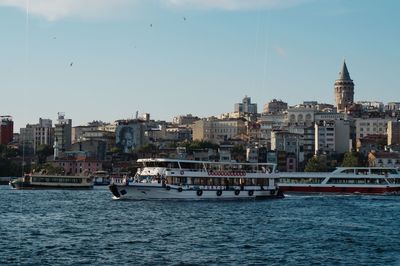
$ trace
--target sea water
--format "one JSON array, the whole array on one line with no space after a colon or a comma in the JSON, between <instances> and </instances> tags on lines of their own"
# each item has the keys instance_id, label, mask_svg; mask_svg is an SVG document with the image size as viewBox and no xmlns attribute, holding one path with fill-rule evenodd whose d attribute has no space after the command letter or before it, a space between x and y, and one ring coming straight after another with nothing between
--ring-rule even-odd
<instances>
[{"instance_id":1,"label":"sea water","mask_svg":"<svg viewBox=\"0 0 400 266\"><path fill-rule=\"evenodd\" d=\"M7 186L0 186L0 265L210 265L400 265L400 196L331 196L327 195L297 196L288 195L285 199L234 201L124 201L112 200L112 195L105 186L91 190L12 190Z\"/></svg>"}]
</instances>

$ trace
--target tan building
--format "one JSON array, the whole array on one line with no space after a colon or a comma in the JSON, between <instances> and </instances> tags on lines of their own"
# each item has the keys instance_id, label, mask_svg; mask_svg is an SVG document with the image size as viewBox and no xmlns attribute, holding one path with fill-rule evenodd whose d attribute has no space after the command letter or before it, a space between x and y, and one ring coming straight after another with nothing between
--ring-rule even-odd
<instances>
[{"instance_id":1,"label":"tan building","mask_svg":"<svg viewBox=\"0 0 400 266\"><path fill-rule=\"evenodd\" d=\"M174 117L172 123L176 125L186 125L193 124L194 122L199 120L199 117L195 116L191 115L193 114L188 114L186 115L182 115Z\"/></svg>"},{"instance_id":2,"label":"tan building","mask_svg":"<svg viewBox=\"0 0 400 266\"><path fill-rule=\"evenodd\" d=\"M385 147L387 144L387 136L382 134L372 134L367 136L366 136L357 140L356 145L357 151L366 156L367 156L370 151L383 151Z\"/></svg>"},{"instance_id":3,"label":"tan building","mask_svg":"<svg viewBox=\"0 0 400 266\"><path fill-rule=\"evenodd\" d=\"M375 118L371 118L365 119L359 118L355 120L356 134L356 140L357 140L366 136L371 135L377 135L375 134L385 135L387 134L387 130L388 122L393 120L394 119Z\"/></svg>"},{"instance_id":4,"label":"tan building","mask_svg":"<svg viewBox=\"0 0 400 266\"><path fill-rule=\"evenodd\" d=\"M193 140L209 141L215 143L220 143L227 140L241 138L239 137L246 133L246 125L244 119L225 119L221 120L215 119L204 119L195 122L192 126L193 132Z\"/></svg>"},{"instance_id":5,"label":"tan building","mask_svg":"<svg viewBox=\"0 0 400 266\"><path fill-rule=\"evenodd\" d=\"M280 113L287 110L288 109L288 105L287 103L282 101L282 100L273 99L273 100L266 104L264 106L263 112L268 114L269 113L273 114Z\"/></svg>"},{"instance_id":6,"label":"tan building","mask_svg":"<svg viewBox=\"0 0 400 266\"><path fill-rule=\"evenodd\" d=\"M370 167L390 167L399 168L400 166L400 155L399 153L391 152L381 151L379 152L370 152L368 155L368 163Z\"/></svg>"},{"instance_id":7,"label":"tan building","mask_svg":"<svg viewBox=\"0 0 400 266\"><path fill-rule=\"evenodd\" d=\"M288 120L288 124L291 125L302 125L309 126L313 125L314 121L315 112L316 112L315 108L311 106L305 106L301 105L301 106L290 107L288 110L287 118Z\"/></svg>"},{"instance_id":8,"label":"tan building","mask_svg":"<svg viewBox=\"0 0 400 266\"><path fill-rule=\"evenodd\" d=\"M337 111L340 112L345 112L348 107L354 103L354 84L352 79L351 79L345 62L343 62L342 70L339 74L339 78L335 81L334 90L335 88L335 96Z\"/></svg>"}]
</instances>

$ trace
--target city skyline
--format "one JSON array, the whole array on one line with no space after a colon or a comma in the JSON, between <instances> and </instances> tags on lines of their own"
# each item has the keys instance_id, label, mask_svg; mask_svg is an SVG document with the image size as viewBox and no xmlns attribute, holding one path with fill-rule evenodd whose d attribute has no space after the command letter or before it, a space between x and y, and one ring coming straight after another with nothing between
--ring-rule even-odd
<instances>
[{"instance_id":1,"label":"city skyline","mask_svg":"<svg viewBox=\"0 0 400 266\"><path fill-rule=\"evenodd\" d=\"M16 132L27 124L37 123L39 117L56 120L57 112L65 112L75 126L94 120L111 121L134 117L136 112L151 114L153 119L170 121L174 116L188 113L203 117L233 111L233 105L247 95L262 109L263 105L274 98L281 99L291 105L310 100L334 104L334 85L345 59L355 86L354 101L369 100L386 102L397 101L399 62L400 57L396 49L400 42L397 32L398 19L395 15L400 3L393 1L376 2L372 1L265 1L202 1L156 0L147 2L139 1L58 1L56 5L49 1L0 1L0 30L3 34L0 68L2 75L0 82L2 100L0 114L14 116Z\"/></svg>"}]
</instances>

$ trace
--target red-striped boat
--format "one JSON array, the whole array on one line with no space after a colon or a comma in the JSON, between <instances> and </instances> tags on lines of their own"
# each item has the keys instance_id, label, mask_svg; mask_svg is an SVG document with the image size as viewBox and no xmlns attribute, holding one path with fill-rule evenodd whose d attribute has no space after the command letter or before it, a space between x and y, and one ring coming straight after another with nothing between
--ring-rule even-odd
<instances>
[{"instance_id":1,"label":"red-striped boat","mask_svg":"<svg viewBox=\"0 0 400 266\"><path fill-rule=\"evenodd\" d=\"M279 190L285 193L295 192L306 193L323 193L364 194L400 194L400 175L398 169L394 168L372 167L340 167L332 172L321 172L317 173L307 172L281 172L279 182L278 184Z\"/></svg>"}]
</instances>

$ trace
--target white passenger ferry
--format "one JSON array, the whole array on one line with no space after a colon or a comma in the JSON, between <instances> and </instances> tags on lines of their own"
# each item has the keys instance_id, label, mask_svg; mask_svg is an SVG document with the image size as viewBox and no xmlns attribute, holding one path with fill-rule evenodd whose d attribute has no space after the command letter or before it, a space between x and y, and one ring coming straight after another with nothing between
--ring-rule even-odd
<instances>
[{"instance_id":1,"label":"white passenger ferry","mask_svg":"<svg viewBox=\"0 0 400 266\"><path fill-rule=\"evenodd\" d=\"M109 187L114 199L133 199L137 200L148 199L226 199L267 198L281 197L283 195L278 192L276 184L278 176L275 173L275 164L249 163L219 162L167 159L139 159L138 161L141 165L133 179L123 178L113 178L112 183Z\"/></svg>"},{"instance_id":2,"label":"white passenger ferry","mask_svg":"<svg viewBox=\"0 0 400 266\"><path fill-rule=\"evenodd\" d=\"M25 175L24 177L20 177L12 180L9 183L10 186L15 189L89 189L93 188L93 177L87 176L70 176L48 175Z\"/></svg>"},{"instance_id":3,"label":"white passenger ferry","mask_svg":"<svg viewBox=\"0 0 400 266\"><path fill-rule=\"evenodd\" d=\"M278 184L279 188L283 192L295 192L308 193L312 192L323 193L346 193L369 194L396 194L400 192L400 176L399 171L395 168L369 167L340 167L330 173L324 172L317 173L307 172L296 173L284 172L280 172L280 179Z\"/></svg>"}]
</instances>

